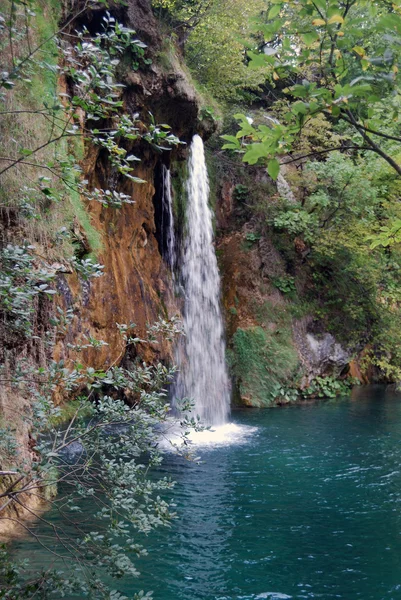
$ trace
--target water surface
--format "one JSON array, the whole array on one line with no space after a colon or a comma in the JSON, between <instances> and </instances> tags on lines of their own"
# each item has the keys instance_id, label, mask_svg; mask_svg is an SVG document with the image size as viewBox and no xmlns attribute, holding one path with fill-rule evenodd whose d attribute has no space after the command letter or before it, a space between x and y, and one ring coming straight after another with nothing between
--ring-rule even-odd
<instances>
[{"instance_id":1,"label":"water surface","mask_svg":"<svg viewBox=\"0 0 401 600\"><path fill-rule=\"evenodd\" d=\"M178 483L173 493L178 517L171 530L159 530L148 537L149 556L140 560L138 566L142 574L140 580L125 581L119 588L121 592L132 592L139 589L154 590L154 600L215 600L292 599L401 600L401 395L386 394L383 388L358 389L353 398L274 410L243 410L234 412L231 419L241 427L242 434L215 446L210 442L198 448L203 464L189 463L171 454L167 456L161 472L170 474ZM41 561L41 551L36 549L35 560ZM28 550L24 541L20 551Z\"/></svg>"}]
</instances>

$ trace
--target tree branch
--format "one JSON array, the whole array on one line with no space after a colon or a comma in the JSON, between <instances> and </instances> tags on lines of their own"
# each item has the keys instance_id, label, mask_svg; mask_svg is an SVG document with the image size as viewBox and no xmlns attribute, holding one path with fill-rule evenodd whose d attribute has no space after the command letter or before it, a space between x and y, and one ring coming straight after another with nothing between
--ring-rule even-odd
<instances>
[{"instance_id":1,"label":"tree branch","mask_svg":"<svg viewBox=\"0 0 401 600\"><path fill-rule=\"evenodd\" d=\"M281 162L280 165L283 165L295 162L312 156L324 154L334 151L339 150L345 151L350 150L372 150L372 148L363 146L345 146L337 146L329 149L318 151L312 152L289 160L284 162Z\"/></svg>"},{"instance_id":2,"label":"tree branch","mask_svg":"<svg viewBox=\"0 0 401 600\"><path fill-rule=\"evenodd\" d=\"M401 137L392 136L392 135L380 132L369 128L359 123L356 124L352 122L349 118L342 114L340 118L345 121L357 128L369 133L382 137L386 139L397 141L397 142L401 143ZM324 113L329 115L331 113Z\"/></svg>"},{"instance_id":3,"label":"tree branch","mask_svg":"<svg viewBox=\"0 0 401 600\"><path fill-rule=\"evenodd\" d=\"M346 113L351 121L351 123L361 135L370 148L380 156L401 176L401 166L399 165L375 143L359 125L354 116L350 110L345 110Z\"/></svg>"},{"instance_id":4,"label":"tree branch","mask_svg":"<svg viewBox=\"0 0 401 600\"><path fill-rule=\"evenodd\" d=\"M83 134L79 133L64 133L59 136L53 139L42 144L33 150L29 156L36 153L42 149L43 149L51 144L56 142L65 137L82 137ZM17 159L11 159L0 157L0 160L12 160L11 164L6 167L0 171L0 176L13 167L20 163L23 163L26 157L27 156L23 156Z\"/></svg>"}]
</instances>

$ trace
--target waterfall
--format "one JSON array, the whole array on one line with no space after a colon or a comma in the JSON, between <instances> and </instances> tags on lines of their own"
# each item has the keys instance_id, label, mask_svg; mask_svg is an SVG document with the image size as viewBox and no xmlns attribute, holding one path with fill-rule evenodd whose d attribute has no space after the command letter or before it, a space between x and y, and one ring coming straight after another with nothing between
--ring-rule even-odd
<instances>
[{"instance_id":1,"label":"waterfall","mask_svg":"<svg viewBox=\"0 0 401 600\"><path fill-rule=\"evenodd\" d=\"M172 272L173 272L176 262L175 238L173 212L172 202L171 181L171 177L170 170L164 165L162 165L162 222L161 226L163 255Z\"/></svg>"},{"instance_id":2,"label":"waterfall","mask_svg":"<svg viewBox=\"0 0 401 600\"><path fill-rule=\"evenodd\" d=\"M208 205L209 193L208 178L202 139L196 134L191 144L187 188L187 227L182 252L181 277L185 294L184 323L185 336L176 356L179 372L174 395L179 398L191 398L195 403L194 415L199 415L203 423L216 425L225 423L229 413L230 397L230 386L225 361L225 348L223 323L220 305L220 281L213 241L212 213Z\"/></svg>"},{"instance_id":3,"label":"waterfall","mask_svg":"<svg viewBox=\"0 0 401 600\"><path fill-rule=\"evenodd\" d=\"M283 173L279 173L276 182L278 192L281 198L286 199L289 203L294 204L296 203L296 199L292 191L290 186L282 174Z\"/></svg>"}]
</instances>

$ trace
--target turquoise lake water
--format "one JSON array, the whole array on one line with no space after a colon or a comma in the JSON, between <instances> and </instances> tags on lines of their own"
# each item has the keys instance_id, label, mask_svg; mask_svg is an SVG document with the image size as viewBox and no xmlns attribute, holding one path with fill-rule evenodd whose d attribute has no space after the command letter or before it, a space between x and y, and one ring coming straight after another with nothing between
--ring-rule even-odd
<instances>
[{"instance_id":1,"label":"turquoise lake water","mask_svg":"<svg viewBox=\"0 0 401 600\"><path fill-rule=\"evenodd\" d=\"M159 530L148 537L149 556L138 561L137 565L142 574L139 580L127 580L117 587L122 592L132 592L140 589L153 590L155 600L206 600L303 599L382 600L401 599L401 394L388 394L381 387L357 388L352 398L271 410L235 410L231 419L239 428L230 443L199 446L202 464L189 463L172 454L167 455L161 472L178 481L172 495L177 505L178 517L170 530ZM14 547L21 556L31 556L34 565L45 564L47 559L33 541L20 540Z\"/></svg>"}]
</instances>

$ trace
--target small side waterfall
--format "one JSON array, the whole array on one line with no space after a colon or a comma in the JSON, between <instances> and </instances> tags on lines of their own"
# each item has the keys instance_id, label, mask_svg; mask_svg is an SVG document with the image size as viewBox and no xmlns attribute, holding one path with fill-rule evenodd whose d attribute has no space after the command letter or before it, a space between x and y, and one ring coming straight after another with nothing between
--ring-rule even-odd
<instances>
[{"instance_id":1,"label":"small side waterfall","mask_svg":"<svg viewBox=\"0 0 401 600\"><path fill-rule=\"evenodd\" d=\"M174 275L174 268L176 264L176 252L173 211L172 203L171 180L170 170L164 165L162 165L162 222L161 227L162 235L165 235L165 239L162 238L162 245L164 257Z\"/></svg>"},{"instance_id":2,"label":"small side waterfall","mask_svg":"<svg viewBox=\"0 0 401 600\"><path fill-rule=\"evenodd\" d=\"M296 199L292 191L290 186L282 174L283 173L279 173L276 182L278 192L281 198L286 199L289 203L294 204L296 203Z\"/></svg>"},{"instance_id":3,"label":"small side waterfall","mask_svg":"<svg viewBox=\"0 0 401 600\"><path fill-rule=\"evenodd\" d=\"M203 423L210 425L224 424L228 416L230 401L230 385L225 362L225 349L223 323L220 305L220 281L213 241L212 213L208 206L209 192L208 178L202 139L196 134L191 144L187 188L188 203L187 208L187 228L182 254L182 282L185 294L184 321L185 337L177 353L177 362L180 369L176 385L175 396L181 398L192 398L195 403L195 414L200 416Z\"/></svg>"}]
</instances>

